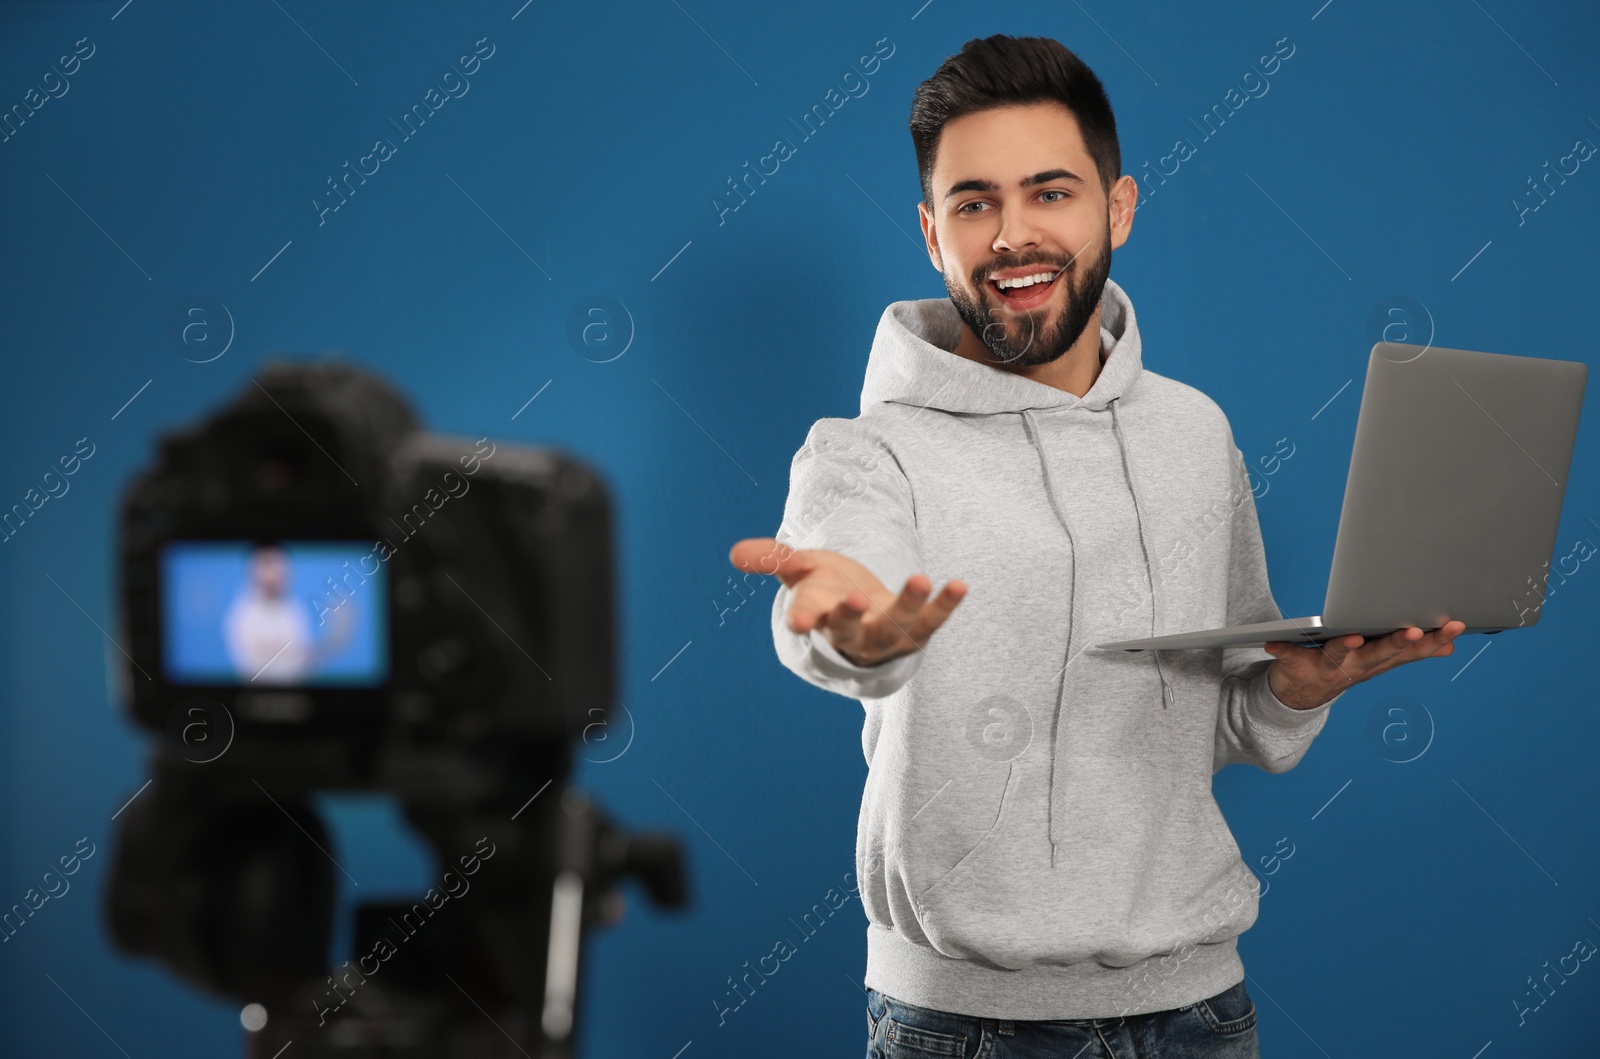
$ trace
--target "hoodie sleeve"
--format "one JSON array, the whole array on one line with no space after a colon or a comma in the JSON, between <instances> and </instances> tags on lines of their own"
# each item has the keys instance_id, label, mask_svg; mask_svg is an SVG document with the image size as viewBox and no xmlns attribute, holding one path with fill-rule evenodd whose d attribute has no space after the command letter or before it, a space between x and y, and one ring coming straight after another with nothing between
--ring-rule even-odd
<instances>
[{"instance_id":1,"label":"hoodie sleeve","mask_svg":"<svg viewBox=\"0 0 1600 1059\"><path fill-rule=\"evenodd\" d=\"M783 520L774 538L795 549L823 548L839 552L865 565L889 590L898 592L908 577L920 570L921 559L909 482L883 438L858 420L826 418L816 421L792 461L789 490ZM815 686L857 699L887 697L906 683L922 665L922 650L869 667L858 666L840 655L818 628L801 635L788 627L787 614L795 590L780 582L773 604L772 627L778 658L785 667Z\"/></svg>"},{"instance_id":2,"label":"hoodie sleeve","mask_svg":"<svg viewBox=\"0 0 1600 1059\"><path fill-rule=\"evenodd\" d=\"M1293 709L1280 701L1271 689L1266 672L1274 658L1260 647L1224 648L1223 671L1214 741L1213 774L1231 763L1250 763L1272 773L1282 773L1297 765L1325 723L1333 700L1308 710ZM1242 453L1234 446L1233 497L1243 494L1243 500L1234 508L1228 576L1227 626L1282 620L1282 614L1271 595L1258 518Z\"/></svg>"}]
</instances>

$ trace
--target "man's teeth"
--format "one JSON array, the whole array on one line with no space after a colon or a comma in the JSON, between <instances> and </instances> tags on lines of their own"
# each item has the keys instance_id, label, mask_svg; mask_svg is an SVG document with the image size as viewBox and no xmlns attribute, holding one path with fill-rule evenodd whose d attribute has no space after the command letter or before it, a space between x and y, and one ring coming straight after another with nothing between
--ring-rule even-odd
<instances>
[{"instance_id":1,"label":"man's teeth","mask_svg":"<svg viewBox=\"0 0 1600 1059\"><path fill-rule=\"evenodd\" d=\"M1044 272L1033 275L1012 279L999 279L995 281L997 286L1002 289L1027 287L1042 282L1047 282L1055 277L1056 273L1052 272Z\"/></svg>"}]
</instances>

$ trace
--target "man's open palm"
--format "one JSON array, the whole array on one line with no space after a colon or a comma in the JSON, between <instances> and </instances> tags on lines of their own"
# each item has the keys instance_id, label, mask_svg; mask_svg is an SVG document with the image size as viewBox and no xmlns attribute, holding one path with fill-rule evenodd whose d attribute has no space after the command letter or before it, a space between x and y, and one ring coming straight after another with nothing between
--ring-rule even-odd
<instances>
[{"instance_id":1,"label":"man's open palm","mask_svg":"<svg viewBox=\"0 0 1600 1059\"><path fill-rule=\"evenodd\" d=\"M930 600L932 581L920 572L909 577L898 596L887 589L865 566L838 552L825 549L794 549L771 538L748 538L735 543L728 556L737 569L776 577L794 590L787 617L789 629L802 634L819 627L837 652L856 665L871 666L922 649L966 594L966 586L960 580L950 580L936 598Z\"/></svg>"}]
</instances>

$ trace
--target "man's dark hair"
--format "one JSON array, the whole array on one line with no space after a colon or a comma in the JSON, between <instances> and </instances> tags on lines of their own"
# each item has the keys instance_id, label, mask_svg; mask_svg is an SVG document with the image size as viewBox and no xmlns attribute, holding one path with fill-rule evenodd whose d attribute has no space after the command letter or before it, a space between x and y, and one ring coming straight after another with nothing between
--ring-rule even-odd
<instances>
[{"instance_id":1,"label":"man's dark hair","mask_svg":"<svg viewBox=\"0 0 1600 1059\"><path fill-rule=\"evenodd\" d=\"M1046 102L1062 103L1073 113L1106 195L1121 173L1120 151L1112 108L1101 81L1081 59L1060 43L1050 38L997 35L968 41L958 54L947 57L932 77L920 84L915 92L909 120L925 203L933 211L931 176L938 140L946 124L957 117L992 108Z\"/></svg>"}]
</instances>

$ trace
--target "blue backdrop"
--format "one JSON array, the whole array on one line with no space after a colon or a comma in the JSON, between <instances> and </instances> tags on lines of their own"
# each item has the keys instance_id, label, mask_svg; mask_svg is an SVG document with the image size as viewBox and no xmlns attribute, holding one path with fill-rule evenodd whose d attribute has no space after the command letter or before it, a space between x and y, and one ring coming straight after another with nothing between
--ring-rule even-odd
<instances>
[{"instance_id":1,"label":"blue backdrop","mask_svg":"<svg viewBox=\"0 0 1600 1059\"><path fill-rule=\"evenodd\" d=\"M558 446L600 467L616 496L623 718L614 751L589 751L578 780L627 826L676 829L688 844L695 906L683 916L657 912L631 887L624 923L592 938L581 1021L587 1056L860 1055L865 918L854 900L803 940L794 923L850 872L864 764L858 703L807 686L777 664L768 624L773 584L733 587L729 545L776 530L792 455L817 417L854 415L872 330L889 301L945 295L916 228L917 175L906 123L912 89L970 37L1049 34L1077 50L1105 81L1118 115L1124 166L1144 192L1132 235L1111 269L1138 309L1147 366L1214 396L1266 487L1258 499L1277 602L1291 615L1320 609L1373 323L1402 307L1418 341L1593 362L1600 83L1594 57L1600 13L1581 2L1245 2L1202 13L1189 4L732 3L727 0L575 5L504 0L445 3L0 2L0 151L4 461L0 505L46 487L55 493L0 550L7 705L0 715L0 905L11 906L81 839L82 869L0 949L0 1033L5 1054L218 1056L239 1050L239 1011L109 947L100 912L115 814L144 783L143 739L108 695L115 502L162 432L211 412L274 355L347 357L391 377L435 431ZM1593 406L1580 431L1544 619L1531 632L1462 639L1454 656L1406 667L1348 692L1300 766L1281 776L1235 765L1214 784L1246 860L1268 886L1257 925L1240 940L1266 1055L1587 1055L1600 1021L1600 969L1582 959L1600 939L1600 774L1590 636L1600 590L1600 473ZM368 897L423 888L437 872L382 798L329 800L338 858ZM800 951L729 1015L728 980L788 936ZM44 479L86 437L75 475ZM827 121L804 131L799 118L821 104Z\"/></svg>"}]
</instances>

